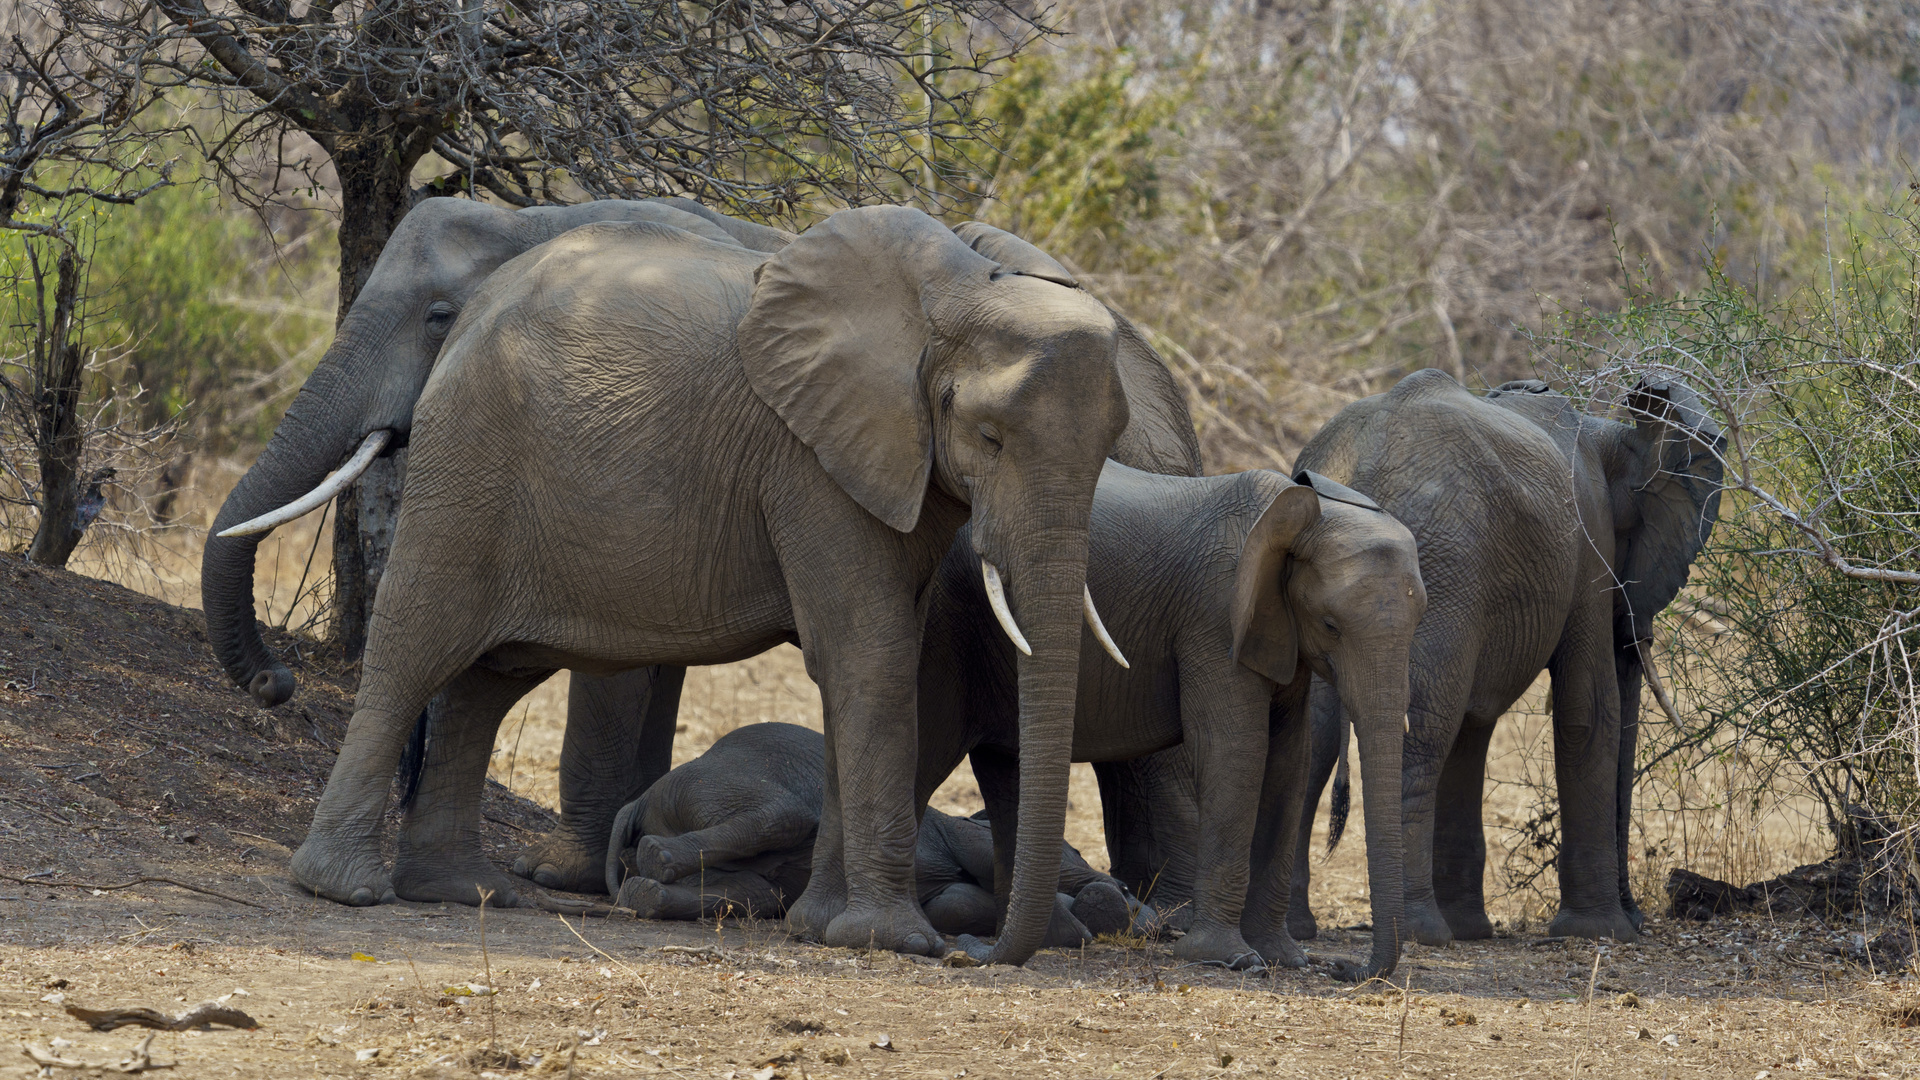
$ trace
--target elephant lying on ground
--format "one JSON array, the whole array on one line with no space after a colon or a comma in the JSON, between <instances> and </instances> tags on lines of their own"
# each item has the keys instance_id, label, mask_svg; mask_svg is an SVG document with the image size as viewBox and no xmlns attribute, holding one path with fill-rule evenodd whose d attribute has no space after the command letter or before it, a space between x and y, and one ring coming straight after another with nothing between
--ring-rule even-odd
<instances>
[{"instance_id":1,"label":"elephant lying on ground","mask_svg":"<svg viewBox=\"0 0 1920 1080\"><path fill-rule=\"evenodd\" d=\"M1492 936L1483 896L1485 844L1480 817L1486 756L1494 724L1545 668L1551 675L1555 765L1561 820L1560 906L1548 933L1631 941L1643 921L1628 884L1626 854L1644 654L1655 616L1675 598L1717 518L1724 439L1691 390L1680 384L1644 378L1623 402L1631 424L1583 415L1573 402L1536 381L1510 383L1480 397L1438 370L1425 370L1343 410L1302 450L1297 463L1362 490L1399 519L1417 540L1430 603L1412 644L1409 722L1403 780L1407 915L1414 938L1426 944ZM1313 807L1339 752L1344 704L1330 695L1316 711L1313 775L1300 819L1290 925L1295 938L1312 938L1317 929L1307 902L1307 842Z\"/></svg>"},{"instance_id":2,"label":"elephant lying on ground","mask_svg":"<svg viewBox=\"0 0 1920 1080\"><path fill-rule=\"evenodd\" d=\"M729 914L773 918L803 891L810 875L825 778L823 736L807 728L782 723L759 723L730 731L699 757L673 770L621 810L611 831L606 859L607 888L618 906L653 919L691 919ZM952 817L929 808L921 823L915 861L918 897L934 928L947 935L988 935L994 931L992 836L984 820ZM1056 909L1046 946L1076 945L1098 934L1126 930L1133 918L1126 893L1113 879L1092 869L1072 846L1063 843Z\"/></svg>"},{"instance_id":3,"label":"elephant lying on ground","mask_svg":"<svg viewBox=\"0 0 1920 1080\"><path fill-rule=\"evenodd\" d=\"M1076 761L1120 761L1184 742L1196 766L1197 819L1192 839L1197 876L1191 924L1173 948L1179 958L1239 967L1306 964L1285 926L1294 837L1308 755L1307 688L1313 672L1334 679L1355 718L1367 791L1398 791L1407 688L1407 651L1426 601L1412 535L1362 495L1319 476L1301 474L1300 484L1267 470L1204 478L1155 475L1108 462L1093 504L1088 586L1129 669L1097 662L1095 635L1085 638L1072 755ZM997 628L996 601L971 571L965 541L957 542L935 578L921 662L918 798L922 805L961 759L970 755L1003 866L1016 834L1017 759L1026 746L1016 724L1015 648ZM1400 917L1400 824L1396 800L1376 798L1367 802L1369 872L1376 925L1392 928ZM1392 971L1399 951L1393 934L1380 934L1367 968L1340 974L1365 978Z\"/></svg>"},{"instance_id":4,"label":"elephant lying on ground","mask_svg":"<svg viewBox=\"0 0 1920 1080\"><path fill-rule=\"evenodd\" d=\"M1006 631L1032 641L1019 664L1022 809L1006 927L990 959L1020 963L1040 944L1051 916L1084 618L1098 621L1086 599L1086 522L1101 462L1126 424L1113 316L1079 290L1002 267L917 210L876 206L837 213L771 257L651 223L586 225L517 258L490 276L457 324L415 410L407 494L375 608L355 717L292 873L306 888L342 902L475 899L481 886L514 903L512 883L488 864L478 842L478 797L497 726L509 705L559 667L601 675L652 665L732 662L788 640L799 644L824 698L828 776L813 875L787 917L797 935L831 944L930 952L940 942L909 889L916 829L912 784L919 597L962 522L971 520L974 557L1001 599ZM384 794L414 719L440 689L419 796L404 822L391 875L379 855Z\"/></svg>"}]
</instances>

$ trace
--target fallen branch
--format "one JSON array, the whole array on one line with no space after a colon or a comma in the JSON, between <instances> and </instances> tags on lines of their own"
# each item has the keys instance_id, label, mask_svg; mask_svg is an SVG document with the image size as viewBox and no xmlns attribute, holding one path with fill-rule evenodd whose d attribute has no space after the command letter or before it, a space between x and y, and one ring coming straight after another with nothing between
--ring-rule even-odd
<instances>
[{"instance_id":1,"label":"fallen branch","mask_svg":"<svg viewBox=\"0 0 1920 1080\"><path fill-rule=\"evenodd\" d=\"M0 879L24 885L33 886L67 887L103 892L116 891L147 883L164 884L262 910L273 911L272 907L214 890L189 884L164 876L139 876L121 884L105 885L34 878L30 879L0 874Z\"/></svg>"},{"instance_id":2,"label":"fallen branch","mask_svg":"<svg viewBox=\"0 0 1920 1080\"><path fill-rule=\"evenodd\" d=\"M59 1057L48 1050L22 1044L21 1049L24 1054L44 1071L56 1068L79 1070L96 1070L130 1074L148 1071L174 1068L176 1063L158 1063L153 1061L150 1054L150 1046L155 1036L150 1034L122 1060L116 1063L86 1061Z\"/></svg>"},{"instance_id":3,"label":"fallen branch","mask_svg":"<svg viewBox=\"0 0 1920 1080\"><path fill-rule=\"evenodd\" d=\"M251 1016L239 1010L209 1000L173 1017L144 1007L92 1010L73 1005L65 1005L65 1011L97 1031L109 1031L125 1026L138 1026L167 1031L180 1031L216 1024L239 1029L253 1029L260 1026Z\"/></svg>"}]
</instances>

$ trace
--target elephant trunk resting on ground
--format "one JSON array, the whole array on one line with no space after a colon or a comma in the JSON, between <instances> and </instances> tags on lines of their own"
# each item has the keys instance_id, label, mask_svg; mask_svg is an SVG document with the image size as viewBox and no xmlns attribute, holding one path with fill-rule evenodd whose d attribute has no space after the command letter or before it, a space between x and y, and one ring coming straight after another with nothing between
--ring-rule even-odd
<instances>
[{"instance_id":1,"label":"elephant trunk resting on ground","mask_svg":"<svg viewBox=\"0 0 1920 1080\"><path fill-rule=\"evenodd\" d=\"M1643 919L1628 884L1626 857L1644 644L1651 636L1654 617L1675 598L1717 518L1724 438L1689 388L1644 378L1623 401L1629 424L1583 414L1572 401L1531 379L1475 396L1441 371L1426 370L1343 410L1304 448L1297 462L1365 492L1405 524L1417 540L1430 603L1412 644L1409 727L1402 789L1408 913L1414 938L1426 944L1492 936L1483 893L1486 849L1480 817L1486 758L1494 724L1545 668L1551 677L1555 770L1561 810L1560 907L1548 933L1632 941ZM1317 929L1307 903L1307 837L1319 793L1338 755L1343 709L1329 694L1315 711L1314 770L1300 827L1290 926L1295 937L1311 938Z\"/></svg>"},{"instance_id":2,"label":"elephant trunk resting on ground","mask_svg":"<svg viewBox=\"0 0 1920 1080\"><path fill-rule=\"evenodd\" d=\"M475 899L478 885L514 902L511 882L488 864L478 846L478 796L496 727L507 706L558 667L602 675L649 666L727 662L796 640L824 697L828 779L812 878L788 919L803 938L925 952L940 942L910 892L915 829L912 737L919 616L915 601L966 519L977 567L1002 595L1002 629L1020 640L1020 826L1007 926L991 958L1019 963L1042 941L1052 911L1085 602L1087 516L1101 461L1127 423L1112 314L1078 290L988 260L924 213L891 206L837 213L772 257L653 223L586 225L517 258L490 276L455 327L416 407L406 498L375 608L355 718L292 872L309 889L344 902ZM419 795L404 822L391 875L378 849L385 791L414 719L439 690Z\"/></svg>"},{"instance_id":3,"label":"elephant trunk resting on ground","mask_svg":"<svg viewBox=\"0 0 1920 1080\"><path fill-rule=\"evenodd\" d=\"M730 731L699 757L671 771L620 812L610 835L606 859L607 887L619 906L651 919L691 919L729 914L775 918L803 891L810 875L825 781L824 740L820 733L788 723L760 723ZM991 834L985 820L952 817L929 808L921 822L915 865L919 901L935 928L948 936L992 934L996 915ZM1125 891L1111 878L1092 869L1070 845L1063 844L1056 907L1046 946L1074 946L1096 935L1129 929L1134 914Z\"/></svg>"}]
</instances>

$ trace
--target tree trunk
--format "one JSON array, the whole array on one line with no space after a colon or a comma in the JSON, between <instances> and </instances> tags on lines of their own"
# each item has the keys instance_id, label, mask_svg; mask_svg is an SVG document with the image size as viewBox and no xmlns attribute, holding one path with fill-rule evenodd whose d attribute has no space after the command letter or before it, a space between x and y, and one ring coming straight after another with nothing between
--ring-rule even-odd
<instances>
[{"instance_id":1,"label":"tree trunk","mask_svg":"<svg viewBox=\"0 0 1920 1080\"><path fill-rule=\"evenodd\" d=\"M342 211L339 231L340 279L336 326L343 320L371 274L387 241L412 204L411 172L438 132L436 126L399 123L382 112L361 129L374 134L336 136L331 157L341 184ZM369 579L369 565L384 566L391 530L364 530L361 523L362 508L370 499L384 505L398 502L397 480L390 469L382 472L389 490L380 493L368 488L365 476L337 498L332 544L334 591L330 638L351 659L363 650L375 590ZM381 545L370 552L369 543Z\"/></svg>"},{"instance_id":2,"label":"tree trunk","mask_svg":"<svg viewBox=\"0 0 1920 1080\"><path fill-rule=\"evenodd\" d=\"M78 410L83 369L81 345L76 320L81 262L71 248L63 247L57 261L54 308L50 320L43 304L37 309L42 321L36 336L34 356L36 437L41 503L39 525L28 551L28 560L38 564L59 567L65 566L86 528L79 520L81 455L85 445Z\"/></svg>"}]
</instances>

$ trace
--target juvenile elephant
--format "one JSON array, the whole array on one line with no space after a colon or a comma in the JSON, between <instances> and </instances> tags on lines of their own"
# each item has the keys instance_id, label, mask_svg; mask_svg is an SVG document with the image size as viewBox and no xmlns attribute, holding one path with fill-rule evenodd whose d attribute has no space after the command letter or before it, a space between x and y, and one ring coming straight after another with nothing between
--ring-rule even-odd
<instances>
[{"instance_id":1,"label":"juvenile elephant","mask_svg":"<svg viewBox=\"0 0 1920 1080\"><path fill-rule=\"evenodd\" d=\"M1306 963L1285 927L1295 828L1306 774L1308 677L1313 672L1335 680L1359 730L1366 790L1399 790L1401 742L1407 705L1407 650L1426 600L1411 534L1361 494L1304 472L1297 483L1267 470L1204 478L1153 475L1108 462L1094 501L1088 583L1128 668L1082 661L1072 755L1078 761L1124 761L1183 742L1194 765L1194 910L1187 932L1173 947L1179 958L1241 967ZM1025 737L1015 724L1014 649L996 629L996 601L969 572L963 542L943 562L933 588L920 668L920 803L969 754L1003 863L1013 848ZM1369 871L1377 926L1392 928L1400 915L1399 812L1392 798L1367 801ZM1369 978L1394 969L1399 942L1382 932L1366 969L1341 974ZM1091 636L1082 645L1089 659L1099 647Z\"/></svg>"},{"instance_id":2,"label":"juvenile elephant","mask_svg":"<svg viewBox=\"0 0 1920 1080\"><path fill-rule=\"evenodd\" d=\"M1486 755L1495 723L1545 668L1551 675L1555 768L1561 810L1560 905L1549 934L1634 941L1643 918L1629 890L1626 858L1643 656L1655 616L1678 594L1717 517L1724 439L1691 390L1677 383L1643 379L1624 402L1631 424L1590 416L1539 381L1513 382L1479 397L1442 372L1427 370L1408 376L1390 391L1347 406L1304 448L1297 462L1365 492L1413 531L1431 603L1412 643L1410 708L1402 799L1408 924L1416 940L1429 944L1492 936L1483 896L1485 844L1480 817ZM1314 728L1314 773L1302 814L1289 926L1298 939L1317 932L1307 901L1306 839L1312 812L1338 751L1343 702L1328 699Z\"/></svg>"},{"instance_id":3,"label":"juvenile elephant","mask_svg":"<svg viewBox=\"0 0 1920 1080\"><path fill-rule=\"evenodd\" d=\"M610 834L606 861L607 889L618 905L649 919L691 919L731 913L775 918L806 888L824 789L824 738L816 731L795 725L763 722L733 730L697 758L671 771L620 812ZM935 929L946 935L991 935L995 917L991 834L985 820L956 818L928 808L922 820L915 859L918 899ZM1092 869L1075 849L1063 842L1056 908L1045 945L1076 945L1094 935L1127 929L1133 916L1124 890L1111 878Z\"/></svg>"},{"instance_id":4,"label":"juvenile elephant","mask_svg":"<svg viewBox=\"0 0 1920 1080\"><path fill-rule=\"evenodd\" d=\"M587 225L516 258L489 277L455 327L414 411L412 463L390 562L376 601L355 717L292 873L315 892L351 904L405 898L471 900L482 885L510 904L516 895L477 847L478 795L498 722L511 703L559 666L600 675L656 664L725 663L797 640L825 703L827 786L813 874L788 921L803 938L926 953L940 943L909 890L916 822L911 794L919 595L960 525L970 517L975 564L1000 598L1006 632L1031 640L1019 666L1022 813L1007 926L991 960L1020 963L1039 945L1052 909L1054 850L1062 831L1082 616L1098 621L1086 599L1086 522L1101 461L1126 424L1112 316L1079 290L1002 267L917 210L875 206L837 213L771 257L650 223ZM403 825L392 875L378 854L384 791L414 716L442 686L420 792Z\"/></svg>"},{"instance_id":5,"label":"juvenile elephant","mask_svg":"<svg viewBox=\"0 0 1920 1080\"><path fill-rule=\"evenodd\" d=\"M603 221L649 221L759 252L777 252L794 238L783 231L721 215L687 199L612 200L511 211L462 198L426 199L406 215L385 248L328 351L298 394L267 448L226 498L203 551L203 603L211 642L231 678L269 708L288 699L296 689L293 674L261 641L254 618L253 581L256 546L267 531L325 503L381 453L393 454L410 439L414 407L449 331L486 278L508 260L579 225ZM601 877L599 851L617 808L669 769L675 713L685 668L658 665L601 678L576 674L569 697L569 732L632 728L637 736L618 741L616 752L566 757L560 773L561 824L520 861L524 874L552 888L596 887ZM321 478L350 461L326 484Z\"/></svg>"}]
</instances>

